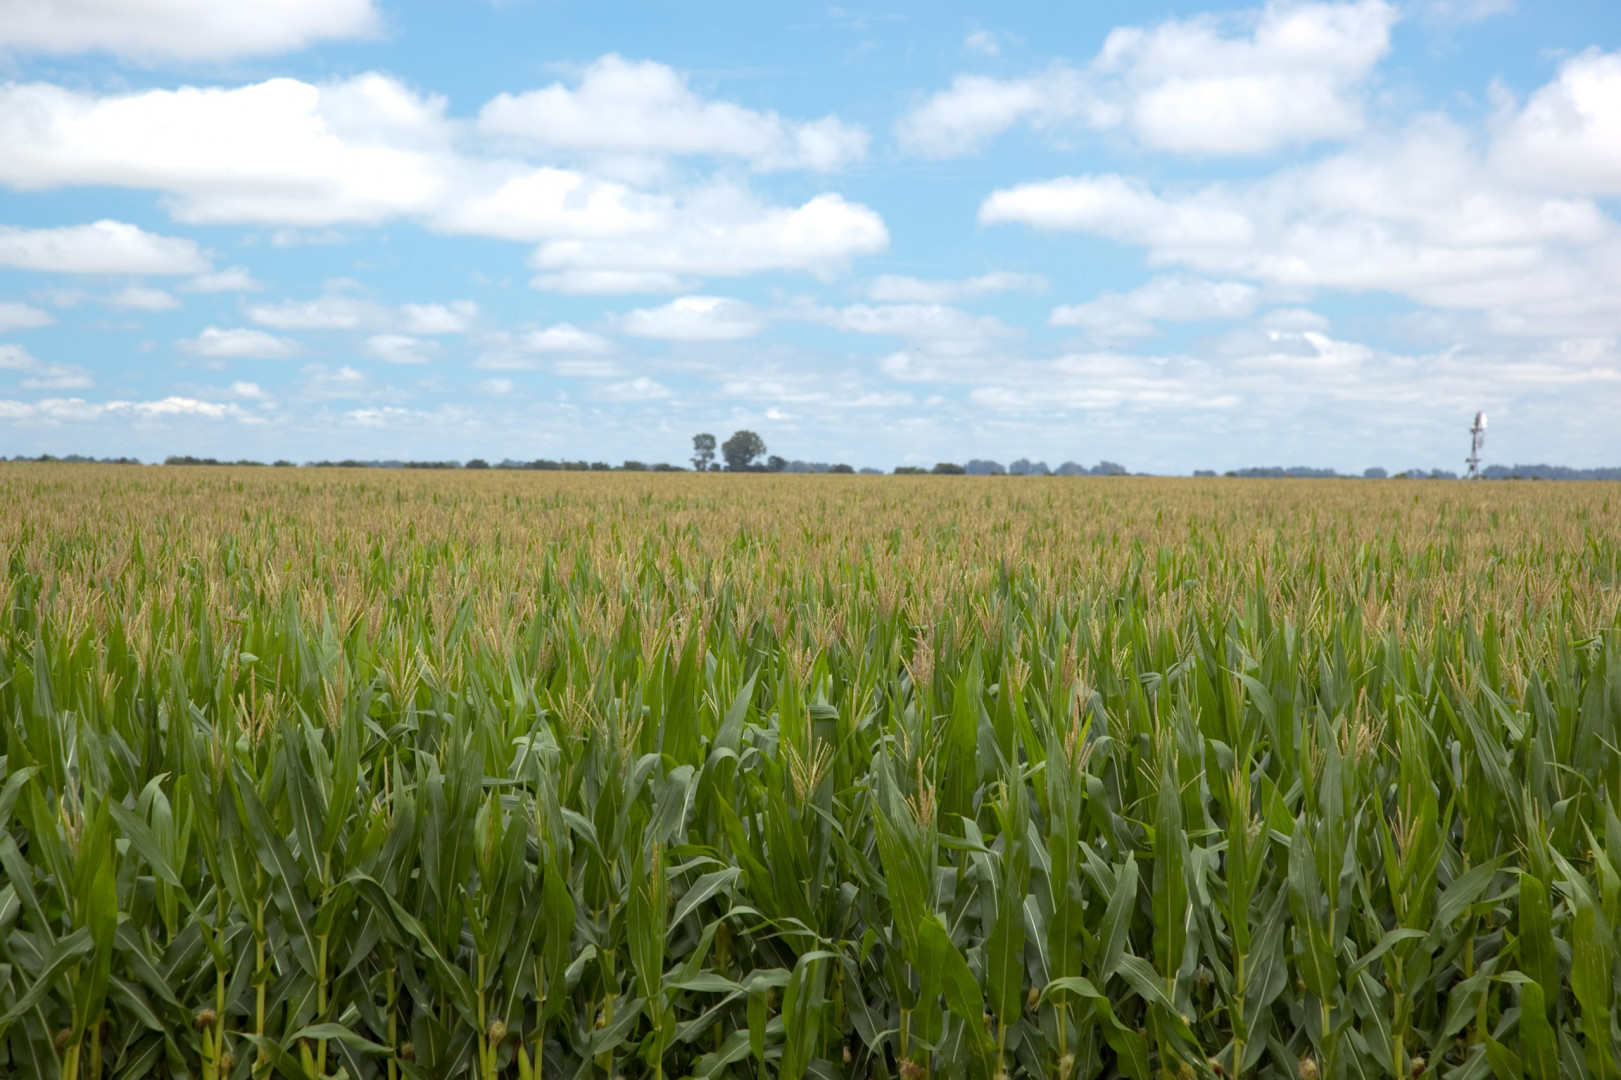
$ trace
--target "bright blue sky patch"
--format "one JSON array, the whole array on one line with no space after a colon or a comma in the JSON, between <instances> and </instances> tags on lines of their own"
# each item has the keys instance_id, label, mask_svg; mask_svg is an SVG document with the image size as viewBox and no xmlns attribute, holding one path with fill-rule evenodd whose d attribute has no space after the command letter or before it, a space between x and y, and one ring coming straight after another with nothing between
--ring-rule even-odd
<instances>
[{"instance_id":1,"label":"bright blue sky patch","mask_svg":"<svg viewBox=\"0 0 1621 1080\"><path fill-rule=\"evenodd\" d=\"M976 458L1112 461L1163 473L1258 464L1459 468L1475 410L1492 415L1488 461L1621 464L1621 9L1608 0L1517 5L1510 0L1193 5L895 4L868 10L793 5L215 0L0 0L0 453L294 458L686 459L692 433L753 428L784 458L883 466Z\"/></svg>"}]
</instances>

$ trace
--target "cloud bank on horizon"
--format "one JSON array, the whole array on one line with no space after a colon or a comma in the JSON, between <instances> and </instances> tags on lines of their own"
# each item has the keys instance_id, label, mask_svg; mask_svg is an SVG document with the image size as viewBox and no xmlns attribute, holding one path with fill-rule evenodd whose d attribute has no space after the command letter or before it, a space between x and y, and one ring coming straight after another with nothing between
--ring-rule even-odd
<instances>
[{"instance_id":1,"label":"cloud bank on horizon","mask_svg":"<svg viewBox=\"0 0 1621 1080\"><path fill-rule=\"evenodd\" d=\"M1270 0L1257 6L1145 5L1133 24L1037 4L854 11L816 6L687 10L518 3L402 7L384 1L0 0L0 452L335 458L553 457L682 461L694 432L753 428L784 457L883 466L974 458L1112 459L1155 472L1265 464L1455 468L1475 410L1493 413L1489 460L1621 464L1621 21L1606 3L1559 0L1524 11L1503 0Z\"/></svg>"}]
</instances>

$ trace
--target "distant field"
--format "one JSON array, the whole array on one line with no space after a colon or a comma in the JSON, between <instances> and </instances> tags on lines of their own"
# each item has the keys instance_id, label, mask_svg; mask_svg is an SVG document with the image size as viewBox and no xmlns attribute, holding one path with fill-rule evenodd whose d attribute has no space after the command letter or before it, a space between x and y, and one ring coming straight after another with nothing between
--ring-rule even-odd
<instances>
[{"instance_id":1,"label":"distant field","mask_svg":"<svg viewBox=\"0 0 1621 1080\"><path fill-rule=\"evenodd\" d=\"M0 465L0 1026L0 1076L720 1078L1287 1077L1621 1078L1617 1016L1621 912L1621 484L430 472Z\"/></svg>"}]
</instances>

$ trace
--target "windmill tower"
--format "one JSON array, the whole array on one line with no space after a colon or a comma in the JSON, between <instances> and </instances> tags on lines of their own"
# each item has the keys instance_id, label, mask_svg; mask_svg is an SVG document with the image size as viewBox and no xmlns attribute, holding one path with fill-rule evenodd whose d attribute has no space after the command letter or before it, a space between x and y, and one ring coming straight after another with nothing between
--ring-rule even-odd
<instances>
[{"instance_id":1,"label":"windmill tower","mask_svg":"<svg viewBox=\"0 0 1621 1080\"><path fill-rule=\"evenodd\" d=\"M1483 447L1487 423L1485 412L1477 412L1470 430L1471 436L1471 451L1466 460L1467 469L1466 478L1470 480L1480 480L1479 468L1481 451Z\"/></svg>"}]
</instances>

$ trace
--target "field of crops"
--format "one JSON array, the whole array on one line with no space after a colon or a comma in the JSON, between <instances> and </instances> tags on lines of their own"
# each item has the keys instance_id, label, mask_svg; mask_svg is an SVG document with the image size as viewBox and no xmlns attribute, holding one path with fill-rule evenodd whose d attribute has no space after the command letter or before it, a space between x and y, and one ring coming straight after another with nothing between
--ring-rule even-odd
<instances>
[{"instance_id":1,"label":"field of crops","mask_svg":"<svg viewBox=\"0 0 1621 1080\"><path fill-rule=\"evenodd\" d=\"M1418 482L457 473L0 465L0 1077L544 1077L558 1080L1101 1077L1621 1077L1621 817L1621 486Z\"/></svg>"}]
</instances>

